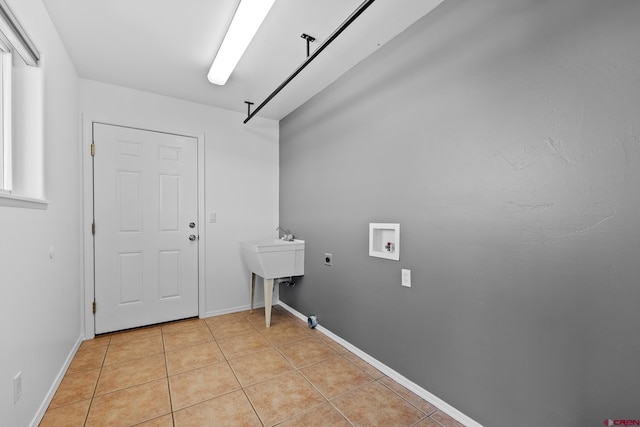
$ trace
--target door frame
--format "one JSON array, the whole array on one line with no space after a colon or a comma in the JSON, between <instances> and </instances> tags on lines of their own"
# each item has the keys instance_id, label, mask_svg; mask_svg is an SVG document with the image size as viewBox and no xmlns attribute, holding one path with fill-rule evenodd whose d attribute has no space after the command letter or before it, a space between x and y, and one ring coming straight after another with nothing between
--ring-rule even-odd
<instances>
[{"instance_id":1,"label":"door frame","mask_svg":"<svg viewBox=\"0 0 640 427\"><path fill-rule=\"evenodd\" d=\"M206 267L205 238L206 234L205 195L205 173L204 164L205 134L126 121L82 115L81 119L82 129L81 143L83 190L83 249L83 286L81 286L81 332L85 340L95 338L95 319L92 308L95 296L94 261L94 246L92 230L93 216L93 165L91 153L91 145L93 138L93 124L98 123L155 132L165 133L194 138L197 140L197 177L198 184L197 197L198 201L197 216L199 226L198 253L198 317L203 318L206 312L205 277Z\"/></svg>"}]
</instances>

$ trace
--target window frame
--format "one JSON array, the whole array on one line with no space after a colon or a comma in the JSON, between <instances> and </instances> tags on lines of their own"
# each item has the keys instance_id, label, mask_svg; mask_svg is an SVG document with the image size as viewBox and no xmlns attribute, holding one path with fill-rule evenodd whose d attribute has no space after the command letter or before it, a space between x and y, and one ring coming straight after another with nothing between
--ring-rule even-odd
<instances>
[{"instance_id":1,"label":"window frame","mask_svg":"<svg viewBox=\"0 0 640 427\"><path fill-rule=\"evenodd\" d=\"M11 85L12 51L0 37L0 193L11 193L12 189L12 176L11 161L12 157L11 130L11 102L12 98Z\"/></svg>"},{"instance_id":2,"label":"window frame","mask_svg":"<svg viewBox=\"0 0 640 427\"><path fill-rule=\"evenodd\" d=\"M38 209L46 209L49 202L41 199L21 195L13 193L13 177L12 122L13 118L11 113L13 101L12 84L13 54L19 55L27 66L39 67L40 58L39 52L10 9L5 0L0 0L0 146L0 206L18 207Z\"/></svg>"}]
</instances>

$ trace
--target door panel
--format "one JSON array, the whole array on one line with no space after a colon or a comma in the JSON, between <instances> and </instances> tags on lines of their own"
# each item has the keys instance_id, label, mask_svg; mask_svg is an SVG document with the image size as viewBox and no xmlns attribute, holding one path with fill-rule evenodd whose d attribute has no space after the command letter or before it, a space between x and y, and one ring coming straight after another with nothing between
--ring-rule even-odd
<instances>
[{"instance_id":1,"label":"door panel","mask_svg":"<svg viewBox=\"0 0 640 427\"><path fill-rule=\"evenodd\" d=\"M142 197L141 180L141 173L134 171L125 171L119 170L117 173L117 201L116 208L118 213L119 223L118 231L122 233L127 232L142 232L141 220L142 222L141 214L142 210L140 205Z\"/></svg>"},{"instance_id":2,"label":"door panel","mask_svg":"<svg viewBox=\"0 0 640 427\"><path fill-rule=\"evenodd\" d=\"M179 192L180 184L180 177L171 175L160 175L160 230L164 232L175 231L179 231L179 218L180 196Z\"/></svg>"},{"instance_id":3,"label":"door panel","mask_svg":"<svg viewBox=\"0 0 640 427\"><path fill-rule=\"evenodd\" d=\"M189 234L198 235L197 218L197 140L193 138L137 129L94 123L94 142L96 149L94 160L94 178L95 258L96 334L195 316L198 314L198 240L190 241ZM191 222L197 223L195 229L188 227Z\"/></svg>"},{"instance_id":4,"label":"door panel","mask_svg":"<svg viewBox=\"0 0 640 427\"><path fill-rule=\"evenodd\" d=\"M164 299L165 298L178 297L180 294L179 286L180 280L179 281L180 264L179 266L180 258L180 252L176 251L160 251L159 256L160 280L160 297Z\"/></svg>"},{"instance_id":5,"label":"door panel","mask_svg":"<svg viewBox=\"0 0 640 427\"><path fill-rule=\"evenodd\" d=\"M140 252L132 252L128 253L118 253L118 266L116 278L119 291L119 296L118 301L119 305L125 304L138 303L142 301L143 295L143 282L142 263L143 254Z\"/></svg>"}]
</instances>

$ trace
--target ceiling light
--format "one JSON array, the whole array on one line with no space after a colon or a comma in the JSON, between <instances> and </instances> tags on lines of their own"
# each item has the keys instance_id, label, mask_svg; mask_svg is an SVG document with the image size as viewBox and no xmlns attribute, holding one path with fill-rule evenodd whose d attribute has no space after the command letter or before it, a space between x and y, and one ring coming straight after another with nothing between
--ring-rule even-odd
<instances>
[{"instance_id":1,"label":"ceiling light","mask_svg":"<svg viewBox=\"0 0 640 427\"><path fill-rule=\"evenodd\" d=\"M275 0L241 0L220 48L214 60L207 77L211 83L219 85L224 85L235 68L240 59L271 8Z\"/></svg>"}]
</instances>

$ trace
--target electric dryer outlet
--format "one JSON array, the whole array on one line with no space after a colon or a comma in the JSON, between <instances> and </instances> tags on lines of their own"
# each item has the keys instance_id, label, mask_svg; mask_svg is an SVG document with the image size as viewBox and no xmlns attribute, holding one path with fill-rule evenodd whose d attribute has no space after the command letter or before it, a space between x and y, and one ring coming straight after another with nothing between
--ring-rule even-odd
<instances>
[{"instance_id":1,"label":"electric dryer outlet","mask_svg":"<svg viewBox=\"0 0 640 427\"><path fill-rule=\"evenodd\" d=\"M324 256L324 265L328 266L332 266L332 263L333 255L329 253L325 253Z\"/></svg>"}]
</instances>

